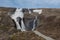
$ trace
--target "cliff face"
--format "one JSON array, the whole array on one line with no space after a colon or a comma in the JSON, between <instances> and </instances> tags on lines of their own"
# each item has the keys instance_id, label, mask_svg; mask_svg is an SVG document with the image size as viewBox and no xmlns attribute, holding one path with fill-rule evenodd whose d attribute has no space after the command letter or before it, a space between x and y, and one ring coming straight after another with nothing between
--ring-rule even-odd
<instances>
[{"instance_id":1,"label":"cliff face","mask_svg":"<svg viewBox=\"0 0 60 40\"><path fill-rule=\"evenodd\" d=\"M15 10L15 8L0 8L0 40L21 40L19 39L24 40L45 40L45 39L36 35L32 32L31 31L27 32L20 32L20 31L15 29L14 27L15 25L7 13L10 12L14 12ZM38 25L36 29L37 30L42 33L53 38L57 40L60 40L60 31L59 33L60 29L60 9L52 9L42 8L43 11L41 15L38 15L38 24L36 25ZM26 17L28 17L27 15ZM33 17L33 16L32 15L32 17ZM27 34L28 34L28 35L27 36Z\"/></svg>"}]
</instances>

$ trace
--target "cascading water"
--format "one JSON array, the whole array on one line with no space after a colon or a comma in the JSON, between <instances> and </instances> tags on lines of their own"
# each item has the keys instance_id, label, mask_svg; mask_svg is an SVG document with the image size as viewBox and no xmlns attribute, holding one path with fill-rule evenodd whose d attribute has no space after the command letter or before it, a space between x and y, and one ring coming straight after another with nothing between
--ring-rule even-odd
<instances>
[{"instance_id":1,"label":"cascading water","mask_svg":"<svg viewBox=\"0 0 60 40\"><path fill-rule=\"evenodd\" d=\"M33 27L32 31L34 31L34 30L37 25L37 17L36 15L33 23Z\"/></svg>"},{"instance_id":2,"label":"cascading water","mask_svg":"<svg viewBox=\"0 0 60 40\"><path fill-rule=\"evenodd\" d=\"M28 8L29 14L31 14L31 12Z\"/></svg>"},{"instance_id":3,"label":"cascading water","mask_svg":"<svg viewBox=\"0 0 60 40\"><path fill-rule=\"evenodd\" d=\"M18 29L22 31L26 31L25 28L26 28L23 21L24 13L23 14L22 9L16 9L15 13L10 16L15 22L17 27L17 29ZM35 16L35 19L31 22L33 27L32 30L34 33L46 39L47 40L55 40L53 38L46 36L43 34L35 30L34 32L34 30L36 27L37 22L36 24L37 20L37 16ZM38 14L41 14L42 12L42 10L33 10L33 12L38 12ZM29 9L29 14L31 14L31 11ZM21 25L19 23L20 21ZM30 27L30 26L29 25L29 27Z\"/></svg>"},{"instance_id":4,"label":"cascading water","mask_svg":"<svg viewBox=\"0 0 60 40\"><path fill-rule=\"evenodd\" d=\"M22 31L27 31L25 30L25 26L22 18L21 23Z\"/></svg>"},{"instance_id":5,"label":"cascading water","mask_svg":"<svg viewBox=\"0 0 60 40\"><path fill-rule=\"evenodd\" d=\"M21 7L19 10L18 7L13 15L11 15L11 18L16 22L17 30L25 31L25 27L23 22L24 12L23 14ZM22 19L21 22L21 27L20 25L18 19L17 21L17 17L20 17Z\"/></svg>"},{"instance_id":6,"label":"cascading water","mask_svg":"<svg viewBox=\"0 0 60 40\"><path fill-rule=\"evenodd\" d=\"M14 14L11 15L11 18L15 21L17 29L17 30L26 31L26 27L27 29L26 24L28 23L24 23L23 20L24 16L24 12L22 10L24 9L20 8L21 9L17 8ZM35 20L34 18L31 22L29 20L29 23L32 23L30 24L28 24L29 29L28 27L29 30L31 27L32 32L34 30L37 24L37 15L35 15ZM41 14L42 10L33 10L33 12L38 12L36 13ZM30 15L34 15L35 14L32 14L30 9L28 9Z\"/></svg>"}]
</instances>

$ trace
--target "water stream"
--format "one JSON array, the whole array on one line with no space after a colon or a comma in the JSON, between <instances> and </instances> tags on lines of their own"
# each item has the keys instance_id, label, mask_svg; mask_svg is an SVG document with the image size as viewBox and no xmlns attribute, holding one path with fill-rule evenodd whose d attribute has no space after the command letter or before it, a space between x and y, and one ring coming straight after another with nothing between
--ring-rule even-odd
<instances>
[{"instance_id":1,"label":"water stream","mask_svg":"<svg viewBox=\"0 0 60 40\"><path fill-rule=\"evenodd\" d=\"M11 18L15 21L17 28L17 30L25 31L25 26L23 21L24 13L23 13L21 8L19 9L17 8L14 14L11 15ZM21 22L21 27L17 18L19 17L23 20L19 21Z\"/></svg>"}]
</instances>

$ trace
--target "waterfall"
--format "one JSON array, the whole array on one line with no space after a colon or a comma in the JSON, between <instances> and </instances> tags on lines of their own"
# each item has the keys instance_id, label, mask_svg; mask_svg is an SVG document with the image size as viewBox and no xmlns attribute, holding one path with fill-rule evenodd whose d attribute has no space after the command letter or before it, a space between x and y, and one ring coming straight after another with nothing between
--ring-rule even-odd
<instances>
[{"instance_id":1,"label":"waterfall","mask_svg":"<svg viewBox=\"0 0 60 40\"><path fill-rule=\"evenodd\" d=\"M16 9L15 13L11 15L11 18L15 21L16 24L16 26L18 30L21 30L21 31L26 31L25 23L24 25L23 18L24 18L24 13L22 12L23 9L21 8L20 9L18 8ZM34 30L37 24L37 16L35 16L35 19L33 20L33 25L32 26L33 28L32 28L32 32ZM42 10L33 10L33 12L37 12L38 14L41 14L42 13ZM27 10L29 11L29 14L33 15L33 14L31 14L32 11L30 9ZM19 22L22 24L19 24ZM18 17L19 17L19 18ZM18 19L17 18L18 18ZM21 19L21 20L20 19ZM20 20L20 21L19 20Z\"/></svg>"},{"instance_id":2,"label":"waterfall","mask_svg":"<svg viewBox=\"0 0 60 40\"><path fill-rule=\"evenodd\" d=\"M33 32L37 24L37 17L36 15L33 23L33 28L32 30Z\"/></svg>"},{"instance_id":3,"label":"waterfall","mask_svg":"<svg viewBox=\"0 0 60 40\"><path fill-rule=\"evenodd\" d=\"M21 28L17 20L16 18L16 20L14 19L15 22L17 27L17 30L21 29Z\"/></svg>"},{"instance_id":4,"label":"waterfall","mask_svg":"<svg viewBox=\"0 0 60 40\"><path fill-rule=\"evenodd\" d=\"M37 16L35 14L35 18L33 24L33 28L32 30L33 32L37 24ZM42 12L41 8L40 10L35 9L37 10L33 10L33 12L37 12L39 14L43 13Z\"/></svg>"},{"instance_id":5,"label":"waterfall","mask_svg":"<svg viewBox=\"0 0 60 40\"><path fill-rule=\"evenodd\" d=\"M18 8L16 9L15 13L10 16L15 21L18 30L25 31L25 26L23 22L24 13L22 12L22 8L21 8L20 9ZM19 17L22 19L21 21L21 27L18 20L16 19ZM22 27L22 28L21 28Z\"/></svg>"},{"instance_id":6,"label":"waterfall","mask_svg":"<svg viewBox=\"0 0 60 40\"><path fill-rule=\"evenodd\" d=\"M21 23L22 31L27 31L25 30L25 26L22 18Z\"/></svg>"},{"instance_id":7,"label":"waterfall","mask_svg":"<svg viewBox=\"0 0 60 40\"><path fill-rule=\"evenodd\" d=\"M30 8L29 10L28 8L29 14L31 14Z\"/></svg>"}]
</instances>

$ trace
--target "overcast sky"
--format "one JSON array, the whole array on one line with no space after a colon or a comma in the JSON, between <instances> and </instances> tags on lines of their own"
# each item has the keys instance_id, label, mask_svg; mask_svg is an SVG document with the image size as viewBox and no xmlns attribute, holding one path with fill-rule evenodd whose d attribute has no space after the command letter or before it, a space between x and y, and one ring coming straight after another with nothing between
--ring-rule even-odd
<instances>
[{"instance_id":1,"label":"overcast sky","mask_svg":"<svg viewBox=\"0 0 60 40\"><path fill-rule=\"evenodd\" d=\"M60 0L0 0L0 7L10 7L23 8L60 8Z\"/></svg>"}]
</instances>

